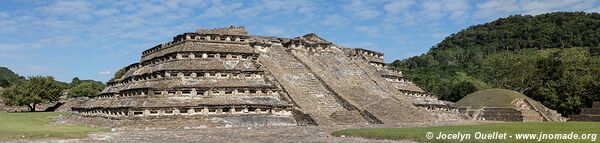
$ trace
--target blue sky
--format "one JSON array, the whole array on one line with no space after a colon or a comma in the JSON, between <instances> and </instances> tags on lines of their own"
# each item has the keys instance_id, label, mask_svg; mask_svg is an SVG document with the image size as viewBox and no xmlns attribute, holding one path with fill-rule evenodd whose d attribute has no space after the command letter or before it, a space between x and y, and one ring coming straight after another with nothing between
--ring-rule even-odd
<instances>
[{"instance_id":1,"label":"blue sky","mask_svg":"<svg viewBox=\"0 0 600 143\"><path fill-rule=\"evenodd\" d=\"M284 37L295 37L310 33L315 33L332 42L349 47L361 47L384 52L386 62L422 54L445 37L472 25L485 23L503 17L516 14L533 15L557 11L575 11L600 12L600 0L553 0L531 1L499 0L484 1L474 0L417 1L409 0L346 0L342 1L324 0L320 1L298 0L258 0L254 1L220 0L213 1L209 0L127 1L111 1L105 0L91 1L67 1L3 0L0 3L0 66L5 66L24 76L35 75L51 75L59 80L68 82L74 77L106 81L111 78L115 71L122 67L138 61L143 50L168 41L177 34L194 31L199 28L209 28L224 27L232 25L245 27L252 35L268 35Z\"/></svg>"}]
</instances>

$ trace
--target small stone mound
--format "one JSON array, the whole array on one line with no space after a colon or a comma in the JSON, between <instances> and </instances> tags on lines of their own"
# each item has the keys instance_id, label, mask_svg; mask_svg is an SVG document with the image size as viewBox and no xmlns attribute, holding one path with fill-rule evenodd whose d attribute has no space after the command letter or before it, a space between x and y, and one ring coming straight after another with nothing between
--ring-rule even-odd
<instances>
[{"instance_id":1,"label":"small stone mound","mask_svg":"<svg viewBox=\"0 0 600 143\"><path fill-rule=\"evenodd\" d=\"M564 119L559 113L544 106L539 102L532 99L518 92L505 89L489 89L485 90L479 91L468 95L454 104L454 107L466 110L468 115L477 120L486 120L509 121L564 121Z\"/></svg>"}]
</instances>

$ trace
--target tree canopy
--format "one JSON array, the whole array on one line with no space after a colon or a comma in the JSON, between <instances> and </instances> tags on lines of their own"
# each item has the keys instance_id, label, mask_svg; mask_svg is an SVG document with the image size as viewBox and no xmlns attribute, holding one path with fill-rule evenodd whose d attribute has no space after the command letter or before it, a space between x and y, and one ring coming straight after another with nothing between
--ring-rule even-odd
<instances>
[{"instance_id":1,"label":"tree canopy","mask_svg":"<svg viewBox=\"0 0 600 143\"><path fill-rule=\"evenodd\" d=\"M41 103L46 103L54 101L57 101L61 91L66 88L59 82L54 80L54 78L50 76L34 76L30 77L26 80L19 81L3 91L2 96L6 105L13 106L22 106L26 105L31 111L35 111L35 106Z\"/></svg>"},{"instance_id":2,"label":"tree canopy","mask_svg":"<svg viewBox=\"0 0 600 143\"><path fill-rule=\"evenodd\" d=\"M94 82L83 82L76 84L75 84L70 88L69 97L87 97L96 95L100 93L106 86L102 83L93 81Z\"/></svg>"},{"instance_id":3,"label":"tree canopy","mask_svg":"<svg viewBox=\"0 0 600 143\"><path fill-rule=\"evenodd\" d=\"M457 101L470 92L490 88L505 88L521 92L531 98L539 101L549 108L555 109L564 115L577 114L581 107L591 106L592 101L599 100L600 86L600 14L596 13L570 12L558 12L534 16L525 16L517 15L499 19L489 23L473 26L451 35L431 49L425 54L400 61L394 61L391 66L404 71L405 75L427 91L431 92L445 100Z\"/></svg>"},{"instance_id":4,"label":"tree canopy","mask_svg":"<svg viewBox=\"0 0 600 143\"><path fill-rule=\"evenodd\" d=\"M69 97L87 97L99 94L106 86L105 84L99 81L89 80L81 80L77 77L74 77L69 85L70 90L68 96Z\"/></svg>"},{"instance_id":5,"label":"tree canopy","mask_svg":"<svg viewBox=\"0 0 600 143\"><path fill-rule=\"evenodd\" d=\"M116 79L120 78L127 72L125 68L122 68L120 69L116 72L114 76L111 80L111 81Z\"/></svg>"}]
</instances>

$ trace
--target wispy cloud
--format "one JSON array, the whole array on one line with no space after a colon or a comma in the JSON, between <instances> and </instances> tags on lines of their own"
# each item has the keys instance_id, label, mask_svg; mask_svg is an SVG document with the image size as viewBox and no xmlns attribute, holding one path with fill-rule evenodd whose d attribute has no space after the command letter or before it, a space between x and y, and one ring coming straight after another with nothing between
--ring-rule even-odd
<instances>
[{"instance_id":1,"label":"wispy cloud","mask_svg":"<svg viewBox=\"0 0 600 143\"><path fill-rule=\"evenodd\" d=\"M99 74L102 75L107 75L111 74L111 72L107 70L105 71L100 71Z\"/></svg>"},{"instance_id":2,"label":"wispy cloud","mask_svg":"<svg viewBox=\"0 0 600 143\"><path fill-rule=\"evenodd\" d=\"M157 44L169 41L173 36L185 32L189 32L201 27L222 27L232 25L246 26L252 34L293 37L312 32L326 35L330 41L336 41L354 46L386 50L386 61L407 57L407 53L424 52L445 36L474 24L479 24L498 18L516 14L538 14L556 11L577 11L600 12L600 1L590 0L538 0L528 1L506 0L487 0L483 1L469 0L359 0L337 1L287 0L260 0L238 1L204 0L134 1L82 1L59 0L55 1L16 1L8 4L23 3L18 9L0 9L0 62L0 66L17 67L23 75L46 73L54 73L66 81L75 76L84 76L99 80L108 80L110 73L108 69L117 69L139 60L140 52ZM70 70L59 73L60 69L51 67L59 67ZM66 59L75 57L79 59L65 62ZM85 69L90 71L75 72L79 69ZM0 5L6 5L1 0Z\"/></svg>"}]
</instances>

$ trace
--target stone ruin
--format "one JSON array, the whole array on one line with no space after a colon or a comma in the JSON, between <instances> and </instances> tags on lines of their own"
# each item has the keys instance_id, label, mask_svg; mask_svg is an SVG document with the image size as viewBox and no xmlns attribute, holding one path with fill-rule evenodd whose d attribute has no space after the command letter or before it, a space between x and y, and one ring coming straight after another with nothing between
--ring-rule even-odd
<instances>
[{"instance_id":1,"label":"stone ruin","mask_svg":"<svg viewBox=\"0 0 600 143\"><path fill-rule=\"evenodd\" d=\"M525 121L544 121L557 122L566 121L566 119L559 113L544 106L540 102L527 99L518 99L512 102L517 106L517 108L497 107L485 107L481 109L467 109L467 113L475 120L480 120L503 121L518 121L516 122Z\"/></svg>"},{"instance_id":2,"label":"stone ruin","mask_svg":"<svg viewBox=\"0 0 600 143\"><path fill-rule=\"evenodd\" d=\"M582 108L581 114L579 115L570 115L569 117L569 121L579 121L596 122L600 122L600 101L594 101L592 107L590 108Z\"/></svg>"},{"instance_id":3,"label":"stone ruin","mask_svg":"<svg viewBox=\"0 0 600 143\"><path fill-rule=\"evenodd\" d=\"M388 68L383 61L383 53L357 48L348 48L334 44L313 34L309 34L295 38L285 38L249 35L243 27L230 27L214 29L201 29L194 32L177 35L171 41L143 51L140 62L125 67L126 72L123 76L107 82L108 87L100 94L90 98L71 108L72 112L88 117L101 117L113 119L166 119L195 117L218 118L232 122L244 122L238 124L267 125L337 125L360 124L388 124L460 120L465 119L459 111L433 96L429 95L405 78L401 72Z\"/></svg>"},{"instance_id":4,"label":"stone ruin","mask_svg":"<svg viewBox=\"0 0 600 143\"><path fill-rule=\"evenodd\" d=\"M485 89L487 90L478 91L468 95L453 105L456 109L457 108L472 120L506 121L550 121L555 122L566 121L566 119L559 113L546 107L541 103L530 98L529 98L521 93L515 91L503 89Z\"/></svg>"}]
</instances>

